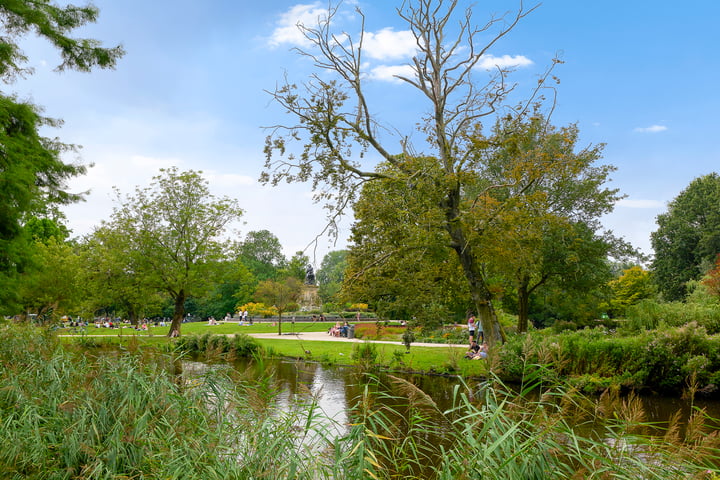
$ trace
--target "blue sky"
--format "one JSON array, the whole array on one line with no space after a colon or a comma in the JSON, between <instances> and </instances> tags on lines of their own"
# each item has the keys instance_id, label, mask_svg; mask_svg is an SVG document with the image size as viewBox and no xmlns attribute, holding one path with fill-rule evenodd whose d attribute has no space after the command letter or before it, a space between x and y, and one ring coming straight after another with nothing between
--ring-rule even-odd
<instances>
[{"instance_id":1,"label":"blue sky","mask_svg":"<svg viewBox=\"0 0 720 480\"><path fill-rule=\"evenodd\" d=\"M236 197L247 214L236 228L240 237L249 230L268 229L279 237L287 256L304 249L322 230L324 216L321 208L313 203L308 185L260 186L257 182L263 163L264 126L291 122L266 94L287 76L301 82L311 70L308 61L289 51L297 37L292 30L299 19L316 17L328 4L279 0L261 2L214 0L203 2L183 0L96 0L101 12L99 21L81 32L110 45L121 43L128 52L115 70L86 74L52 71L58 60L52 48L32 37L22 45L37 73L10 86L10 90L45 107L45 114L65 120L65 126L48 134L82 146L81 160L96 164L87 175L71 184L77 190L93 189L87 202L66 208L70 226L77 235L88 233L112 212L112 186L128 194L138 185L146 185L161 167L203 170L214 194ZM565 62L555 72L561 79L553 120L556 125L578 122L583 144L606 143L603 162L617 166L611 185L627 196L604 221L605 226L650 254L649 234L668 203L697 176L720 170L718 136L720 101L717 91L720 2L699 0L680 5L676 2L549 0L541 5L490 51L494 61L505 58L518 65L516 78L520 90L529 87L557 54ZM357 0L344 3L343 28L355 34L352 11L357 4L367 14L366 30L372 34L370 91L381 120L409 131L417 117L417 95L408 88L382 75L408 61L403 24L394 11L400 2L385 0ZM480 23L518 7L518 2L494 0L474 2L474 19ZM317 252L317 264L326 251L343 246L350 220L338 246L321 239Z\"/></svg>"}]
</instances>

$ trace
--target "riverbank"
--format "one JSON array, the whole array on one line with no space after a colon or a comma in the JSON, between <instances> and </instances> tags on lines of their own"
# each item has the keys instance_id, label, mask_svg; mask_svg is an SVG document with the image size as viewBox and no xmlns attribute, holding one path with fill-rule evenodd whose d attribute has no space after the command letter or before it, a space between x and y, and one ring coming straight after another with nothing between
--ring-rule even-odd
<instances>
[{"instance_id":1,"label":"riverbank","mask_svg":"<svg viewBox=\"0 0 720 480\"><path fill-rule=\"evenodd\" d=\"M391 390L381 389L376 375L357 375L351 407L333 401L345 414L337 419L320 408L316 396L329 395L323 387L334 380L310 365L288 378L298 381L293 387L274 377L274 369L255 364L260 374L249 378L247 372L209 366L198 376L175 357L130 349L87 355L87 348L60 348L53 335L13 327L0 329L0 410L3 420L0 430L0 478L201 478L209 480L232 478L342 479L347 480L376 479L441 480L464 478L594 478L610 471L617 480L644 478L717 480L717 435L696 423L680 439L679 434L647 438L636 434L635 408L618 409L619 417L581 401L556 402L565 392L554 388L535 400L500 390L500 383L493 383L491 394L459 385L446 391L450 406L439 407L423 390L405 379L389 376ZM255 340L316 346L398 348L387 344L271 339ZM583 425L601 427L602 435L585 435ZM148 337L124 335L124 340L139 343ZM425 351L442 352L442 348L416 347ZM338 388L337 395L347 395L346 388ZM167 337L154 337L167 343Z\"/></svg>"},{"instance_id":2,"label":"riverbank","mask_svg":"<svg viewBox=\"0 0 720 480\"><path fill-rule=\"evenodd\" d=\"M199 336L215 335L224 336L243 334L252 338L262 346L264 354L269 357L283 357L315 361L332 365L362 365L364 369L370 366L384 370L431 374L456 375L471 378L487 376L487 362L464 359L468 345L441 343L412 343L409 350L399 341L368 338L361 339L329 336L327 332L329 324L315 323L288 323L283 334L278 336L277 325L268 322L243 325L229 322L211 326L204 323L183 323L183 338L194 335ZM91 326L82 331L57 330L56 334L65 342L77 341L96 344L139 345L153 346L162 349L172 349L177 340L166 337L167 327L151 327L146 331L129 328L109 329Z\"/></svg>"}]
</instances>

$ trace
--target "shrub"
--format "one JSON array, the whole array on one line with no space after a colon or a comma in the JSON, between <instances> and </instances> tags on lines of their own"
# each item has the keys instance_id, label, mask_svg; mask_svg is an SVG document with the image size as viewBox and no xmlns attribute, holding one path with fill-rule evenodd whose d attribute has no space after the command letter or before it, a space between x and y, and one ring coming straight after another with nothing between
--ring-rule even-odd
<instances>
[{"instance_id":1,"label":"shrub","mask_svg":"<svg viewBox=\"0 0 720 480\"><path fill-rule=\"evenodd\" d=\"M368 342L361 343L354 343L353 348L352 359L364 370L371 370L377 362L378 353L375 344Z\"/></svg>"},{"instance_id":2,"label":"shrub","mask_svg":"<svg viewBox=\"0 0 720 480\"><path fill-rule=\"evenodd\" d=\"M260 344L253 338L244 334L236 334L232 336L216 335L210 333L206 333L200 336L196 335L191 335L180 337L177 342L177 348L187 353L199 353L213 356L217 355L230 354L235 357L249 358L255 356L260 350Z\"/></svg>"},{"instance_id":3,"label":"shrub","mask_svg":"<svg viewBox=\"0 0 720 480\"><path fill-rule=\"evenodd\" d=\"M704 327L692 322L682 327L648 332L625 337L613 334L604 328L586 329L549 336L542 332L510 336L505 344L497 348L494 361L496 374L505 381L518 382L536 365L547 366L549 370L578 381L583 388L591 384L600 386L610 383L627 388L647 388L673 395L677 394L689 385L699 382L702 387L720 376L715 374L720 371L720 338L708 336Z\"/></svg>"},{"instance_id":4,"label":"shrub","mask_svg":"<svg viewBox=\"0 0 720 480\"><path fill-rule=\"evenodd\" d=\"M706 328L709 334L720 333L720 308L715 305L707 305L695 303L684 303L678 302L662 303L652 300L643 300L637 304L628 307L626 321L623 327L623 331L635 333L644 330L650 330L665 327L678 327L693 322Z\"/></svg>"}]
</instances>

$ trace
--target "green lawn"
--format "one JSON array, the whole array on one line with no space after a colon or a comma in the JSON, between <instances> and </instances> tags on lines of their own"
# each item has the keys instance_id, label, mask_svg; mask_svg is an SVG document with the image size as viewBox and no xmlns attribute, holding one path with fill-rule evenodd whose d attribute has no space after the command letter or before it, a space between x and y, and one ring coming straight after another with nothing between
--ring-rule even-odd
<instances>
[{"instance_id":1,"label":"green lawn","mask_svg":"<svg viewBox=\"0 0 720 480\"><path fill-rule=\"evenodd\" d=\"M487 373L486 361L472 361L464 359L465 348L411 346L410 353L405 353L405 346L375 343L374 346L377 356L374 363L396 370L407 370L417 372L452 373L467 376L482 376ZM353 357L353 350L364 344L347 342L327 341L308 341L280 338L264 338L256 339L271 355L309 359L331 364L354 365L358 363ZM150 331L137 331L129 327L116 329L97 328L92 325L85 329L85 335L94 337L100 335L107 338L91 340L127 346L134 345L161 346L166 345L173 340L167 338L168 327L150 327ZM211 333L217 334L252 333L276 333L278 327L270 322L255 323L251 326L242 326L232 322L211 326L204 322L183 323L182 334L187 335ZM296 332L325 331L332 326L335 322L300 322L293 324L283 321L283 333ZM74 332L70 329L61 329L56 332L61 335L71 335L82 337L82 332Z\"/></svg>"},{"instance_id":2,"label":"green lawn","mask_svg":"<svg viewBox=\"0 0 720 480\"><path fill-rule=\"evenodd\" d=\"M205 322L197 322L183 323L181 329L182 335L201 334L208 332L220 334L249 333L274 333L278 331L278 326L276 322L268 321L261 321L253 324L240 326L237 322L220 323L219 325L209 325ZM76 335L131 336L166 336L169 330L169 326L161 327L150 326L148 331L135 330L128 325L124 325L120 328L96 328L93 323L84 329L68 328L59 329L57 334L66 335ZM298 322L294 324L289 320L283 319L282 328L282 333L297 332L324 332L334 325L334 322Z\"/></svg>"},{"instance_id":3,"label":"green lawn","mask_svg":"<svg viewBox=\"0 0 720 480\"><path fill-rule=\"evenodd\" d=\"M377 356L376 363L394 369L431 373L448 373L461 374L465 376L484 376L487 372L487 363L483 361L464 360L465 348L449 347L433 347L411 346L410 352L406 353L405 347L400 345L373 343ZM258 340L261 345L278 355L290 357L305 358L333 364L343 364L352 365L358 363L353 358L353 350L364 344L358 343L327 341L310 341L262 338Z\"/></svg>"}]
</instances>

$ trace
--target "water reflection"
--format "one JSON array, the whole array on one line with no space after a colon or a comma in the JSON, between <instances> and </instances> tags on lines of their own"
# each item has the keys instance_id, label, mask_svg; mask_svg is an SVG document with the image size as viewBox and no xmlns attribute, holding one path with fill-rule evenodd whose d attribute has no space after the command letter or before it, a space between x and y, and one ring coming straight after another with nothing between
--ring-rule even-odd
<instances>
[{"instance_id":1,"label":"water reflection","mask_svg":"<svg viewBox=\"0 0 720 480\"><path fill-rule=\"evenodd\" d=\"M367 380L356 368L339 366L326 366L313 362L282 360L268 360L263 368L257 368L251 363L242 360L234 362L233 367L239 371L250 372L257 376L266 375L271 370L276 391L276 408L287 411L297 405L313 401L327 421L326 426L334 429L336 434L344 434L351 420L351 413L364 391ZM718 427L720 423L711 419L720 419L720 401L698 399L692 404L680 398L646 395L638 398L644 414L643 421L657 426L645 432L651 434L662 434L670 419L679 412L680 425L684 425L693 412L700 408L705 410L713 426ZM454 377L425 375L397 375L416 386L435 401L439 412L450 410L453 406L455 390L460 387L474 401L479 401L482 397L484 382L472 381L466 385L459 379ZM185 378L201 375L213 367L201 361L183 361L181 371ZM386 375L379 375L380 385L392 395L403 396L394 390ZM604 416L612 418L617 412L605 411ZM392 402L391 397L384 397L383 401ZM403 403L398 399L396 407Z\"/></svg>"}]
</instances>

